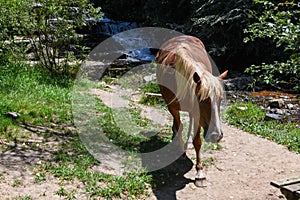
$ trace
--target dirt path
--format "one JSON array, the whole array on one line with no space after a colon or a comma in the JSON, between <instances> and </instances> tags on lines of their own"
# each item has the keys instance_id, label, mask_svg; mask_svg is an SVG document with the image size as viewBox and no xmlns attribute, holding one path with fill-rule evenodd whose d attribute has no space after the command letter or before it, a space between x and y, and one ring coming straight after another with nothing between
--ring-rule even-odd
<instances>
[{"instance_id":1,"label":"dirt path","mask_svg":"<svg viewBox=\"0 0 300 200\"><path fill-rule=\"evenodd\" d=\"M203 152L203 157L212 156L215 160L213 165L210 165L205 169L209 185L205 188L196 188L192 182L187 184L181 189L176 189L177 187L170 187L162 188L154 192L155 195L151 196L148 200L157 199L216 199L220 200L237 199L249 200L266 199L270 200L285 199L277 188L271 187L270 181L283 179L300 175L300 155L289 151L284 147L275 143L239 130L224 124L223 129L225 137L221 144L223 148L219 151L214 151L212 155L208 155ZM187 179L193 179L196 172L194 168L184 175ZM191 147L187 153L189 158L195 157L194 151Z\"/></svg>"},{"instance_id":2,"label":"dirt path","mask_svg":"<svg viewBox=\"0 0 300 200\"><path fill-rule=\"evenodd\" d=\"M300 175L300 155L289 151L287 148L268 140L248 133L227 125L223 123L223 130L225 137L221 142L222 149L208 153L202 153L202 158L213 158L214 162L206 167L205 170L207 177L207 187L203 188L195 188L193 181L196 173L194 166L181 178L175 179L174 186L169 186L155 190L147 200L162 199L160 200L185 199L229 200L227 199L252 200L265 199L269 200L286 199L279 190L270 185L270 181L294 177ZM186 154L191 160L195 160L195 155L193 147L190 143ZM100 92L99 96L105 102L108 96L113 95L108 92ZM149 113L153 112L153 108L145 106L138 106L142 108L144 113ZM165 116L165 120L159 120L169 124L171 122L167 118L169 113L163 113L159 116ZM151 119L152 114L144 115ZM108 106L111 101L106 101Z\"/></svg>"}]
</instances>

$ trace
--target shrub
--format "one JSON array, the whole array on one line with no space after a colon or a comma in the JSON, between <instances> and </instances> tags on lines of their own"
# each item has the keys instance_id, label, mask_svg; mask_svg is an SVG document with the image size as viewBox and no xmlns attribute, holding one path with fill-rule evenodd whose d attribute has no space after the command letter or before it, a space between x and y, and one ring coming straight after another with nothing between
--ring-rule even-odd
<instances>
[{"instance_id":1,"label":"shrub","mask_svg":"<svg viewBox=\"0 0 300 200\"><path fill-rule=\"evenodd\" d=\"M24 54L24 51L33 51L35 59L41 62L42 66L55 73L66 73L69 69L69 62L75 59L73 51L77 46L80 39L76 34L76 30L86 25L86 17L101 17L100 10L92 7L87 0L41 0L37 1L33 0L9 0L0 2L1 11L0 14L0 47L4 51L0 52L2 55L8 53L9 51L14 58Z\"/></svg>"},{"instance_id":2,"label":"shrub","mask_svg":"<svg viewBox=\"0 0 300 200\"><path fill-rule=\"evenodd\" d=\"M263 4L263 9L261 14L256 11L249 11L249 18L254 18L258 21L249 26L249 27L243 31L249 35L245 38L245 42L253 41L259 38L269 38L276 43L276 46L285 49L283 50L289 54L289 59L283 62L275 61L269 64L262 63L260 66L251 66L245 70L256 77L255 81L260 80L279 89L290 90L295 91L299 90L300 84L299 85L300 75L300 48L299 50L300 42L300 18L299 20L300 12L300 4L295 3L293 0L289 0L279 3L272 3L275 1L261 0L254 0L255 3Z\"/></svg>"}]
</instances>

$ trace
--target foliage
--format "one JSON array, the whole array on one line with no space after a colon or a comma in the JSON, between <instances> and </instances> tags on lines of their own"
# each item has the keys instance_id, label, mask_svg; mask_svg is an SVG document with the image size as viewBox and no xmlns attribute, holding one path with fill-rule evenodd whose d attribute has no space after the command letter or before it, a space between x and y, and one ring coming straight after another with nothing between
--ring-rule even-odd
<instances>
[{"instance_id":1,"label":"foliage","mask_svg":"<svg viewBox=\"0 0 300 200\"><path fill-rule=\"evenodd\" d=\"M238 127L244 130L264 137L272 140L280 144L286 145L289 149L300 153L300 134L299 130L296 126L296 124L288 123L284 124L274 120L268 121L264 120L265 116L265 112L252 103L248 102L249 103L237 103L230 107L227 111L225 117L227 122Z\"/></svg>"},{"instance_id":2,"label":"foliage","mask_svg":"<svg viewBox=\"0 0 300 200\"><path fill-rule=\"evenodd\" d=\"M66 73L73 70L70 64L70 62L75 60L74 50L78 51L80 38L76 33L76 30L86 25L86 17L101 17L100 10L93 8L91 4L86 0L41 0L37 1L33 0L9 0L9 1L0 1L1 12L0 13L0 46L3 50L0 54L12 54L14 58L15 58L25 53L34 52L34 58L41 62L42 66L54 73Z\"/></svg>"},{"instance_id":3,"label":"foliage","mask_svg":"<svg viewBox=\"0 0 300 200\"><path fill-rule=\"evenodd\" d=\"M300 84L300 42L300 4L292 0L285 1L277 4L267 0L254 0L254 3L263 4L263 9L261 14L253 10L249 12L249 17L258 20L243 31L249 35L245 38L245 42L257 40L259 37L264 39L269 38L275 42L277 47L281 47L290 55L288 60L283 62L275 61L274 63L268 64L263 63L258 66L251 66L245 71L257 77L255 81L261 81L274 86L280 89L291 89L295 91L299 90Z\"/></svg>"},{"instance_id":4,"label":"foliage","mask_svg":"<svg viewBox=\"0 0 300 200\"><path fill-rule=\"evenodd\" d=\"M251 9L259 9L259 6L255 5L252 0L212 0L208 1L204 0L191 0L193 12L185 26L185 33L196 36L201 39L205 46L208 53L212 56L218 67L224 70L231 69L228 71L241 71L251 64L265 62L272 58L269 53L272 49L268 41L261 41L258 43L244 43L242 39L246 36L243 33L243 29L247 27L252 21L247 16L246 10Z\"/></svg>"},{"instance_id":5,"label":"foliage","mask_svg":"<svg viewBox=\"0 0 300 200\"><path fill-rule=\"evenodd\" d=\"M51 152L51 157L47 160L41 159L41 163L34 166L35 184L41 184L46 181L49 176L58 177L60 188L55 194L71 199L75 197L76 190L70 190L63 186L69 183L73 185L75 180L80 182L88 197L94 197L101 196L107 199L111 199L114 197L133 199L140 196L147 195L147 189L152 177L142 170L126 173L121 176L115 176L102 173L92 169L100 163L89 153L81 142L77 133L66 129L61 130L57 127L64 126L72 126L71 101L71 92L73 83L73 79L65 75L55 76L51 76L47 71L37 67L31 67L21 63L9 64L0 67L0 141L1 139L0 147L2 152L10 148L7 144L12 141L16 146L22 144L22 149L19 151L26 151L28 147L40 152ZM35 127L49 127L53 132L48 131L44 133L36 131L38 138L42 138L43 142L34 146L34 142L23 142L31 139L31 134L20 127L22 123L29 124ZM12 111L22 114L18 119L12 119L4 113ZM121 143L123 139L127 138L127 142L135 144L131 137L125 135L119 138L116 132L116 137ZM107 121L107 126L105 130L109 131L114 130L118 131L114 126ZM16 179L11 185L17 187L23 184L21 179ZM136 120L143 120L138 115L137 111L133 110ZM101 118L100 121L109 120L110 118ZM101 109L105 111L104 104ZM23 199L31 199L24 196ZM145 125L141 122L141 126Z\"/></svg>"}]
</instances>

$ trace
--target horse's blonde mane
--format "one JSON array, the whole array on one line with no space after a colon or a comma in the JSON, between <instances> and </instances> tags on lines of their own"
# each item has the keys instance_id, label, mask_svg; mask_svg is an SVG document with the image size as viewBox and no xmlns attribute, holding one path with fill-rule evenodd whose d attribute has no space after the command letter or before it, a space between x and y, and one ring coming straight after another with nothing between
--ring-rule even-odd
<instances>
[{"instance_id":1,"label":"horse's blonde mane","mask_svg":"<svg viewBox=\"0 0 300 200\"><path fill-rule=\"evenodd\" d=\"M195 96L199 97L199 100L202 101L210 97L212 98L215 96L223 96L223 87L218 77L213 76L209 71L207 71L201 62L196 62L191 56L188 45L182 44L177 48L175 65L176 71L176 78L177 88L176 95L179 100L190 99L193 106ZM193 79L193 76L195 72L200 76L201 84L198 89L196 84Z\"/></svg>"}]
</instances>

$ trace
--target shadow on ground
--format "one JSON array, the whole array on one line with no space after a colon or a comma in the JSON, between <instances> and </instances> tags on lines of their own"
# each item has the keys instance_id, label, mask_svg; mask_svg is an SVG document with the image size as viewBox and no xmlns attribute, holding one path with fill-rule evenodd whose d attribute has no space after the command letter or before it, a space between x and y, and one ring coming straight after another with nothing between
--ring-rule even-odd
<instances>
[{"instance_id":1,"label":"shadow on ground","mask_svg":"<svg viewBox=\"0 0 300 200\"><path fill-rule=\"evenodd\" d=\"M188 184L194 181L183 176L193 168L193 162L184 154L173 162L165 167L161 169L154 171L148 173L152 176L152 188L153 192L158 200L164 200L166 199L171 200L176 199L176 192L184 188ZM152 137L148 141L141 144L141 148L143 152L148 152L156 150L162 148L170 143L166 141L163 141L161 137L156 135ZM149 164L149 160L142 160L144 166ZM153 162L157 162L157 160L153 160Z\"/></svg>"},{"instance_id":2,"label":"shadow on ground","mask_svg":"<svg viewBox=\"0 0 300 200\"><path fill-rule=\"evenodd\" d=\"M13 141L1 144L2 146L2 150L0 153L1 166L9 169L13 168L22 172L23 166L34 166L38 162L45 162L53 159L53 158L61 147L59 145L60 143L65 142L69 143L75 136L69 131L59 131L49 128L41 126L37 126L28 124L20 124L21 127L24 128L23 132L28 135L29 138L17 138Z\"/></svg>"}]
</instances>

